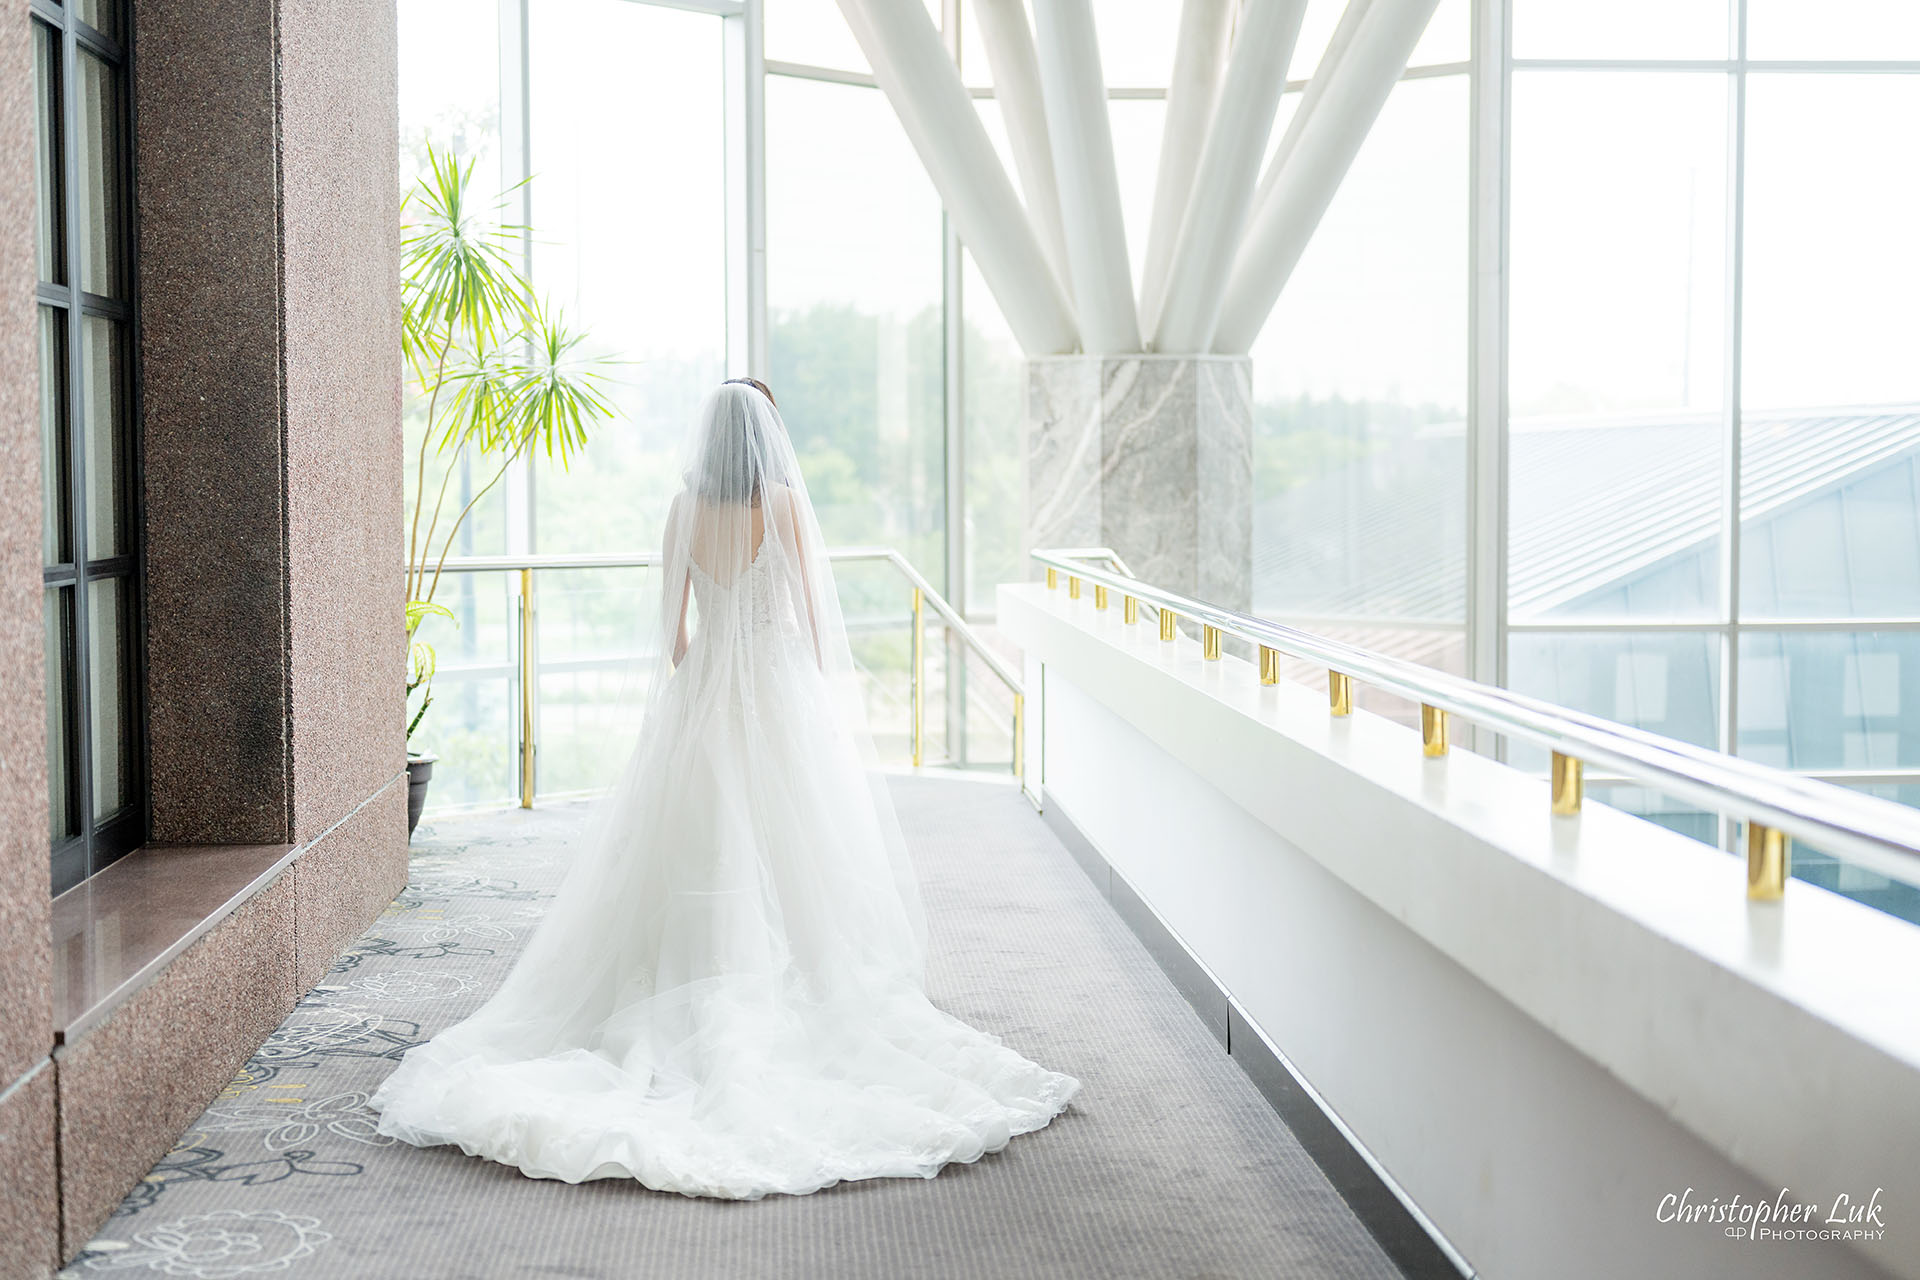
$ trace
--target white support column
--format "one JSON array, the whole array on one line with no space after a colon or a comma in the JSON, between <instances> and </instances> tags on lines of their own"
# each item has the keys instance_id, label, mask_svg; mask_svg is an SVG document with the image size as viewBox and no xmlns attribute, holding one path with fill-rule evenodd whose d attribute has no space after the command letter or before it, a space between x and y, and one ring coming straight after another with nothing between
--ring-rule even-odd
<instances>
[{"instance_id":1,"label":"white support column","mask_svg":"<svg viewBox=\"0 0 1920 1280\"><path fill-rule=\"evenodd\" d=\"M1439 0L1373 0L1351 36L1312 112L1300 120L1298 133L1253 217L1232 272L1212 349L1226 354L1248 351L1406 65Z\"/></svg>"},{"instance_id":2,"label":"white support column","mask_svg":"<svg viewBox=\"0 0 1920 1280\"><path fill-rule=\"evenodd\" d=\"M1301 100L1266 170L1255 197L1254 207L1257 211L1270 199L1287 157L1291 152L1306 121L1311 118L1354 34L1373 0L1349 0L1302 94Z\"/></svg>"},{"instance_id":3,"label":"white support column","mask_svg":"<svg viewBox=\"0 0 1920 1280\"><path fill-rule=\"evenodd\" d=\"M1138 353L1141 341L1122 217L1107 102L1090 0L1047 0L1035 6L1039 64L1083 349L1090 354Z\"/></svg>"},{"instance_id":4,"label":"white support column","mask_svg":"<svg viewBox=\"0 0 1920 1280\"><path fill-rule=\"evenodd\" d=\"M1232 35L1233 0L1185 0L1170 80L1156 182L1155 196L1139 300L1139 312L1143 330L1154 331L1165 291L1167 272L1192 192L1195 175L1214 114Z\"/></svg>"},{"instance_id":5,"label":"white support column","mask_svg":"<svg viewBox=\"0 0 1920 1280\"><path fill-rule=\"evenodd\" d=\"M763 54L763 0L747 0L740 13L723 19L726 109L726 357L728 374L768 378L768 324L766 282L765 115L765 76Z\"/></svg>"},{"instance_id":6,"label":"white support column","mask_svg":"<svg viewBox=\"0 0 1920 1280\"><path fill-rule=\"evenodd\" d=\"M994 99L999 103L1010 142L1028 214L1064 292L1071 296L1071 279L1038 62L1023 0L973 0L968 9L980 27L994 81Z\"/></svg>"},{"instance_id":7,"label":"white support column","mask_svg":"<svg viewBox=\"0 0 1920 1280\"><path fill-rule=\"evenodd\" d=\"M955 66L923 5L892 0L839 0L841 10L874 70L876 81L887 97L1023 349L1031 356L1071 352L1079 342L1073 314Z\"/></svg>"},{"instance_id":8,"label":"white support column","mask_svg":"<svg viewBox=\"0 0 1920 1280\"><path fill-rule=\"evenodd\" d=\"M1167 273L1164 302L1152 329L1155 351L1199 354L1208 351L1220 314L1224 287L1249 214L1260 169L1306 5L1304 0L1265 0L1244 10L1213 119L1194 179L1192 193Z\"/></svg>"}]
</instances>

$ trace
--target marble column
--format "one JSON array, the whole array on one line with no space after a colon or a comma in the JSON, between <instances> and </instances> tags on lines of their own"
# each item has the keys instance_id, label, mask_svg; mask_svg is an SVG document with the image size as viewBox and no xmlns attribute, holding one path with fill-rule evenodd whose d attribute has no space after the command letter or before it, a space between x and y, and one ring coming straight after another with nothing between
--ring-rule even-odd
<instances>
[{"instance_id":1,"label":"marble column","mask_svg":"<svg viewBox=\"0 0 1920 1280\"><path fill-rule=\"evenodd\" d=\"M1251 604L1251 365L1240 356L1127 355L1046 357L1029 361L1026 547L1033 548L1103 545L1115 549L1141 579L1220 605L1244 610Z\"/></svg>"}]
</instances>

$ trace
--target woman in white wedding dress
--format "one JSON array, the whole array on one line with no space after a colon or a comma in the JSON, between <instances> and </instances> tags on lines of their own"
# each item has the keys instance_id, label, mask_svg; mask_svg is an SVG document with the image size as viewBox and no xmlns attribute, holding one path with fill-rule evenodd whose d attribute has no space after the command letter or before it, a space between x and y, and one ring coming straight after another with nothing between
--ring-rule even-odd
<instances>
[{"instance_id":1,"label":"woman in white wedding dress","mask_svg":"<svg viewBox=\"0 0 1920 1280\"><path fill-rule=\"evenodd\" d=\"M725 383L702 406L684 482L666 521L660 662L636 749L610 795L600 802L558 896L499 991L472 1016L410 1052L372 1098L381 1132L420 1146L451 1144L538 1177L570 1181L629 1176L654 1189L729 1199L807 1193L846 1179L935 1175L947 1163L973 1161L1057 1116L1080 1086L932 1006L923 992L925 930L897 819L875 763L824 545L784 427L764 385Z\"/></svg>"}]
</instances>

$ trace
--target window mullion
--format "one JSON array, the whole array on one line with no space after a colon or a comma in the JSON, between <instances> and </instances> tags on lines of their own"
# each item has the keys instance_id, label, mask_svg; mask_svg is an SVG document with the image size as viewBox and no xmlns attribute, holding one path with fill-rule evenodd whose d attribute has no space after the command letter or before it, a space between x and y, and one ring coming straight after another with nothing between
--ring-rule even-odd
<instances>
[{"instance_id":1,"label":"window mullion","mask_svg":"<svg viewBox=\"0 0 1920 1280\"><path fill-rule=\"evenodd\" d=\"M1721 750L1737 755L1739 724L1741 527L1743 432L1742 424L1744 197L1747 2L1736 0L1732 17L1735 60L1728 83L1727 184L1727 247L1723 289L1725 348L1723 411L1724 436L1721 529L1721 620L1728 625L1722 639L1721 684ZM1723 847L1737 849L1737 823L1728 818L1720 824Z\"/></svg>"},{"instance_id":2,"label":"window mullion","mask_svg":"<svg viewBox=\"0 0 1920 1280\"><path fill-rule=\"evenodd\" d=\"M71 728L75 745L73 787L76 798L78 827L83 845L82 876L95 870L93 782L92 702L87 555L87 492L85 421L87 398L83 364L84 313L81 305L70 305L65 312L67 328L66 360L67 380L66 411L69 501L68 535L74 568L70 616L72 620ZM61 161L66 197L62 207L64 269L70 295L76 302L81 298L80 259L86 244L81 209L79 78L79 46L70 13L61 28L61 103L63 144Z\"/></svg>"}]
</instances>

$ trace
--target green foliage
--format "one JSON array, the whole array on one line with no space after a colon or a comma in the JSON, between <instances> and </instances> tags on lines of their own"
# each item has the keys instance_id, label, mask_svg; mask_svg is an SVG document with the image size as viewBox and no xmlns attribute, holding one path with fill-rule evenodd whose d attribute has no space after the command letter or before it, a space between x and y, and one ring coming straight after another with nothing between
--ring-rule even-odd
<instances>
[{"instance_id":1,"label":"green foliage","mask_svg":"<svg viewBox=\"0 0 1920 1280\"><path fill-rule=\"evenodd\" d=\"M1258 402L1254 409L1254 492L1257 498L1278 494L1324 476L1334 468L1388 451L1396 440L1429 423L1458 419L1457 413L1436 406L1399 404L1394 402L1301 396L1290 400Z\"/></svg>"},{"instance_id":2,"label":"green foliage","mask_svg":"<svg viewBox=\"0 0 1920 1280\"><path fill-rule=\"evenodd\" d=\"M431 701L431 681L437 662L431 647L414 639L426 617L452 614L433 602L444 564L462 525L515 459L541 452L567 467L599 423L614 416L604 388L612 361L580 355L585 338L540 301L513 261L513 250L525 228L500 222L505 195L487 211L475 211L470 191L473 166L428 145L424 170L403 205L402 352L404 363L426 407L409 518L406 625L410 651L407 696L422 699L407 728L411 736ZM442 529L449 488L473 458L482 459L489 476ZM428 510L426 483L429 449L443 462L439 488Z\"/></svg>"}]
</instances>

